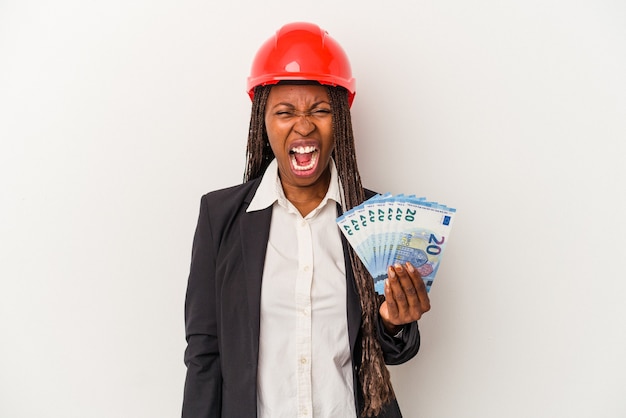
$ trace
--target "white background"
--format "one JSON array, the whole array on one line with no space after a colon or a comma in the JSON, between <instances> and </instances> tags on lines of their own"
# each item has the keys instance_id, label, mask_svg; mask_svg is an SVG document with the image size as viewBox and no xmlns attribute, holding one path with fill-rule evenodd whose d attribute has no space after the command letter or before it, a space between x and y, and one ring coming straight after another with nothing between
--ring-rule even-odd
<instances>
[{"instance_id":1,"label":"white background","mask_svg":"<svg viewBox=\"0 0 626 418\"><path fill-rule=\"evenodd\" d=\"M250 104L244 84L256 48L284 23L301 19L318 23L342 44L351 59L358 90L353 112L360 167L365 185L379 191L424 195L459 209L453 232L431 294L432 309L421 321L423 344L420 354L407 364L391 368L395 387L406 418L626 417L626 247L626 191L626 4L618 0L522 0L428 0L381 2L322 0L317 2L156 0L60 1L0 0L0 417L179 417L185 372L183 307L192 238L202 193L241 182Z\"/></svg>"}]
</instances>

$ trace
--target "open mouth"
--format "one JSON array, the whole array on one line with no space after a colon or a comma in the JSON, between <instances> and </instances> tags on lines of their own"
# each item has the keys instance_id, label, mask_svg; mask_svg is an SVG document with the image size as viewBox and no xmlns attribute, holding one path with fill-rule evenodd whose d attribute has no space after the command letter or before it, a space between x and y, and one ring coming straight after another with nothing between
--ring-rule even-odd
<instances>
[{"instance_id":1,"label":"open mouth","mask_svg":"<svg viewBox=\"0 0 626 418\"><path fill-rule=\"evenodd\" d=\"M318 160L319 152L317 148L313 146L299 146L291 148L289 152L291 161L292 168L297 171L303 171L301 172L312 170L316 165Z\"/></svg>"}]
</instances>

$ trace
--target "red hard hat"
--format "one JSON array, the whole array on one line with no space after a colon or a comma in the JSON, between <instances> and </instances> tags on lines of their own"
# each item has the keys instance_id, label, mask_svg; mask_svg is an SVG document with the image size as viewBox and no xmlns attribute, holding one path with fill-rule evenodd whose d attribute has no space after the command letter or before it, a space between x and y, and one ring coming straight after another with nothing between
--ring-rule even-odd
<instances>
[{"instance_id":1,"label":"red hard hat","mask_svg":"<svg viewBox=\"0 0 626 418\"><path fill-rule=\"evenodd\" d=\"M255 86L273 84L285 80L302 80L317 81L323 85L341 86L347 89L349 93L349 101L351 105L355 94L355 83L348 58L341 46L324 30L314 24L302 22L288 23L280 29L260 47L253 61L250 75L247 80L247 88L249 96L253 99Z\"/></svg>"}]
</instances>

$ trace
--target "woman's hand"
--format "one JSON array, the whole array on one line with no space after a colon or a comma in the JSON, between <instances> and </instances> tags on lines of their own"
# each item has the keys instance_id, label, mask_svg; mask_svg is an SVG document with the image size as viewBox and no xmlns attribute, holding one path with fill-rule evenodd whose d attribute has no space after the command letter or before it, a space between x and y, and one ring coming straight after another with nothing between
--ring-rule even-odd
<instances>
[{"instance_id":1,"label":"woman's hand","mask_svg":"<svg viewBox=\"0 0 626 418\"><path fill-rule=\"evenodd\" d=\"M419 320L424 313L430 310L430 303L426 287L418 271L408 262L404 266L397 264L388 267L388 277L384 286L385 300L379 310L381 318L386 329L389 334L394 335L398 333L403 325Z\"/></svg>"}]
</instances>

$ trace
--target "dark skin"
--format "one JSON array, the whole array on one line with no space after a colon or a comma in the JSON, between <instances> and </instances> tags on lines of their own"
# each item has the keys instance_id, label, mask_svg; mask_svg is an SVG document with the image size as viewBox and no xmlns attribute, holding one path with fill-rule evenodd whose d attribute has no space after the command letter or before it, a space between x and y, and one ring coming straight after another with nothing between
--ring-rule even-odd
<instances>
[{"instance_id":1,"label":"dark skin","mask_svg":"<svg viewBox=\"0 0 626 418\"><path fill-rule=\"evenodd\" d=\"M286 198L294 205L303 217L307 215L319 205L327 193L331 177L329 164L335 144L332 129L332 116L329 97L325 87L314 85L278 85L271 88L266 107L265 121L269 142L278 164L279 175ZM385 301L381 306L379 312L387 332L392 335L397 334L403 325L419 320L424 313L430 310L430 303L426 287L418 272L409 262L404 265L397 264L388 268L388 278L385 284ZM295 154L301 159L297 160Z\"/></svg>"},{"instance_id":2,"label":"dark skin","mask_svg":"<svg viewBox=\"0 0 626 418\"><path fill-rule=\"evenodd\" d=\"M394 335L398 333L404 324L419 320L423 314L430 310L430 303L429 298L425 284L417 270L408 262L404 265L398 264L388 267L388 277L385 283L384 291L385 293L385 301L381 306L379 312L384 325L388 333Z\"/></svg>"},{"instance_id":3,"label":"dark skin","mask_svg":"<svg viewBox=\"0 0 626 418\"><path fill-rule=\"evenodd\" d=\"M270 145L278 163L281 182L286 197L299 211L303 217L316 208L326 195L330 180L330 169L329 164L334 145L334 138L332 130L332 117L329 97L325 87L312 85L278 85L271 88L266 107L265 122ZM312 168L306 170L293 162L294 151L305 147L315 150L311 153L315 161Z\"/></svg>"}]
</instances>

